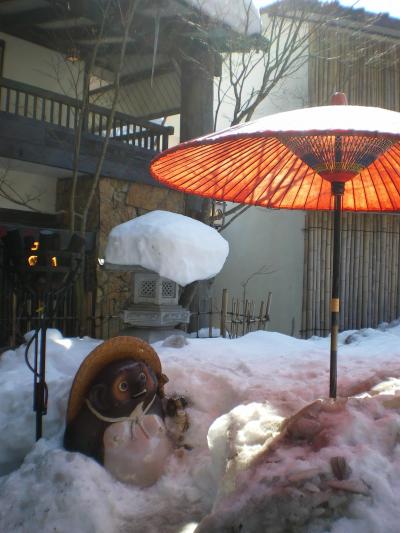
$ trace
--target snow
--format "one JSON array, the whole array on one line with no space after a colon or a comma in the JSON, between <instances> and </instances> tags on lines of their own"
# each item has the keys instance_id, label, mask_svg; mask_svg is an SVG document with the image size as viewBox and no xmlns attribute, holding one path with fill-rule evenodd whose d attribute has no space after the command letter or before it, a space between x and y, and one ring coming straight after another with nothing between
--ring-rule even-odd
<instances>
[{"instance_id":1,"label":"snow","mask_svg":"<svg viewBox=\"0 0 400 533\"><path fill-rule=\"evenodd\" d=\"M328 105L324 106L305 108L272 114L256 120L225 129L219 132L209 134L198 139L194 142L214 141L223 141L227 138L233 138L250 135L268 135L294 133L309 134L327 131L337 132L352 131L359 133L364 132L368 134L375 133L400 136L400 113L382 108L351 105Z\"/></svg>"},{"instance_id":2,"label":"snow","mask_svg":"<svg viewBox=\"0 0 400 533\"><path fill-rule=\"evenodd\" d=\"M376 330L350 331L339 334L339 394L356 396L346 402L314 401L327 395L329 376L329 340L315 337L306 341L272 332L255 332L234 340L218 338L186 338L185 342L160 342L153 345L162 360L163 370L170 380L166 387L166 395L183 394L188 400L191 425L184 442L193 449L179 449L168 458L164 475L152 486L142 489L117 482L109 472L90 458L62 449L62 438L69 387L81 360L101 341L88 338L69 339L50 329L47 336L47 378L49 389L49 410L45 420L45 438L34 444L34 417L32 411L32 376L24 362L24 346L0 355L0 531L12 532L147 533L158 532L175 533L240 531L244 532L373 533L393 533L398 532L400 480L400 325L395 323ZM343 479L333 476L333 464ZM304 412L288 420L303 407Z\"/></svg>"},{"instance_id":3,"label":"snow","mask_svg":"<svg viewBox=\"0 0 400 533\"><path fill-rule=\"evenodd\" d=\"M105 253L105 259L107 263L118 265L140 266L155 272L164 277L170 279L183 286L197 280L209 279L220 272L228 255L229 247L228 242L213 228L201 222L186 216L165 211L156 210L114 227L109 235Z\"/></svg>"},{"instance_id":4,"label":"snow","mask_svg":"<svg viewBox=\"0 0 400 533\"><path fill-rule=\"evenodd\" d=\"M259 10L252 0L187 0L194 8L212 18L222 22L238 32L249 35L261 33L261 19Z\"/></svg>"}]
</instances>

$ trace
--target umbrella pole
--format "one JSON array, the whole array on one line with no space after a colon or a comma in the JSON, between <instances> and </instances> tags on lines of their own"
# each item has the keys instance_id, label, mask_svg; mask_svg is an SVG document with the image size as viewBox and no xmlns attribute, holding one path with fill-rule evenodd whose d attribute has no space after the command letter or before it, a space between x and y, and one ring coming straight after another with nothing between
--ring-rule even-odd
<instances>
[{"instance_id":1,"label":"umbrella pole","mask_svg":"<svg viewBox=\"0 0 400 533\"><path fill-rule=\"evenodd\" d=\"M334 203L333 254L332 277L331 319L331 337L330 360L330 398L336 398L337 392L337 362L338 342L339 322L340 300L340 271L341 249L341 224L342 202L344 191L344 183L340 182L332 182L332 192L334 196Z\"/></svg>"}]
</instances>

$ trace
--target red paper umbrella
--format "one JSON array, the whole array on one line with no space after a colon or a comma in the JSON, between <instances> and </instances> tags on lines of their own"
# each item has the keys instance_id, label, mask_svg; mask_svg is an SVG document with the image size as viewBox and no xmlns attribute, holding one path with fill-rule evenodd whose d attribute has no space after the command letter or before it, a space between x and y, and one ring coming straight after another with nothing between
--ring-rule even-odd
<instances>
[{"instance_id":1,"label":"red paper umbrella","mask_svg":"<svg viewBox=\"0 0 400 533\"><path fill-rule=\"evenodd\" d=\"M330 395L336 398L337 362L337 343L339 312L340 244L340 231L341 211L379 211L391 212L400 210L400 113L379 108L342 105L332 105L291 111L268 116L250 123L242 124L181 144L158 155L151 164L151 171L154 178L175 189L205 197L272 208L307 210L335 210L332 289ZM332 104L347 104L345 95L338 93L332 97Z\"/></svg>"}]
</instances>

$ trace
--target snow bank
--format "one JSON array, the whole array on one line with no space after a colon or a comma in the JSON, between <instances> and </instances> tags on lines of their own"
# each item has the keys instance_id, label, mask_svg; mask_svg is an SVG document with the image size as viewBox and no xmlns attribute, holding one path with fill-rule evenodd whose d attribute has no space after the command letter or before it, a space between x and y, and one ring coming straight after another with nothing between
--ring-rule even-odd
<instances>
[{"instance_id":1,"label":"snow bank","mask_svg":"<svg viewBox=\"0 0 400 533\"><path fill-rule=\"evenodd\" d=\"M214 229L203 223L186 216L165 211L158 210L146 214L117 226L113 228L109 235L105 255L106 262L118 265L138 265L153 271L164 277L168 278L183 286L197 280L209 279L219 273L223 266L229 251L228 242Z\"/></svg>"},{"instance_id":2,"label":"snow bank","mask_svg":"<svg viewBox=\"0 0 400 533\"><path fill-rule=\"evenodd\" d=\"M398 533L398 501L400 493L400 422L399 409L400 387L400 325L383 331L366 329L359 336L350 331L340 334L339 367L339 393L356 392L366 400L349 406L337 419L339 430L331 432L326 446L316 450L307 440L284 441L273 455L266 455L265 444L281 434L283 421L314 400L327 394L329 379L329 339L314 338L306 341L271 332L255 332L238 339L188 339L182 344L161 342L154 345L170 380L166 387L166 394L184 394L188 399L191 424L185 443L193 449L178 451L168 459L165 474L154 486L144 489L124 485L113 479L106 470L87 457L63 450L61 444L68 393L73 376L83 358L100 342L92 339L65 339L54 329L48 333L48 358L49 412L45 419L45 438L35 445L32 406L32 377L23 360L24 346L0 356L0 489L0 531L30 532L34 531L96 533L140 532L191 533L197 527L204 532L204 520L215 520L221 532L226 525L238 529L243 518L243 532L253 531L266 520L265 509L277 508L277 493L285 516L293 516L294 531L348 533ZM334 489L326 484L333 479L331 457L344 457L351 473L348 479L360 492ZM300 436L314 427L308 419L301 427ZM323 428L332 426L327 415L322 422L313 418ZM280 521L273 522L273 527L267 531L280 531ZM333 509L332 513L320 514L322 509ZM227 477L227 464L234 457L233 461ZM304 524L300 510L307 510ZM329 491L326 505L322 502Z\"/></svg>"}]
</instances>

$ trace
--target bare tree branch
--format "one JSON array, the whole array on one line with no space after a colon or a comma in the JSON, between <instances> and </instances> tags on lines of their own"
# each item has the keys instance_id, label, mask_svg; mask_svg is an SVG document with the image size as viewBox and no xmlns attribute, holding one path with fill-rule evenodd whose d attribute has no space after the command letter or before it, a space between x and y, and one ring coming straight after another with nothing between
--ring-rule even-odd
<instances>
[{"instance_id":1,"label":"bare tree branch","mask_svg":"<svg viewBox=\"0 0 400 533\"><path fill-rule=\"evenodd\" d=\"M36 208L33 204L41 197L43 193L39 191L35 195L29 194L23 195L15 188L7 177L9 175L10 167L9 165L5 168L4 168L0 176L0 197L13 203L17 205L22 206L32 211L36 212L40 212L40 209Z\"/></svg>"},{"instance_id":2,"label":"bare tree branch","mask_svg":"<svg viewBox=\"0 0 400 533\"><path fill-rule=\"evenodd\" d=\"M219 231L223 231L239 217L251 207L252 207L251 205L247 205L244 207L242 207L242 205L239 206L243 208L233 217L225 224L221 227Z\"/></svg>"},{"instance_id":3,"label":"bare tree branch","mask_svg":"<svg viewBox=\"0 0 400 533\"><path fill-rule=\"evenodd\" d=\"M121 8L121 22L124 28L123 38L120 53L119 61L115 72L114 91L112 103L108 117L107 122L106 130L101 152L97 163L90 192L89 193L86 204L83 211L81 232L86 231L88 213L94 197L98 184L110 137L120 90L120 80L122 68L124 63L129 34L132 24L137 5L139 4L140 0L130 0L127 7L126 13L123 13Z\"/></svg>"},{"instance_id":4,"label":"bare tree branch","mask_svg":"<svg viewBox=\"0 0 400 533\"><path fill-rule=\"evenodd\" d=\"M74 232L76 223L76 197L79 174L79 163L82 135L89 102L90 80L90 74L93 70L103 35L108 13L111 5L111 0L108 0L104 10L99 34L92 52L89 66L86 70L86 75L84 78L84 84L82 98L82 106L79 115L77 127L75 131L74 156L73 163L73 171L70 201L70 230ZM86 221L87 215L84 219L82 216L82 222ZM84 231L82 227L80 231Z\"/></svg>"}]
</instances>

